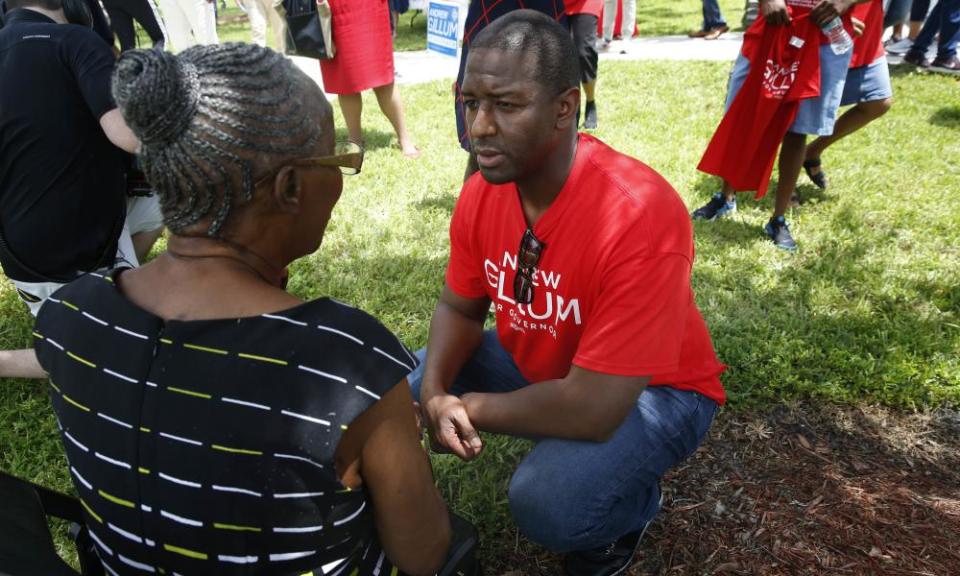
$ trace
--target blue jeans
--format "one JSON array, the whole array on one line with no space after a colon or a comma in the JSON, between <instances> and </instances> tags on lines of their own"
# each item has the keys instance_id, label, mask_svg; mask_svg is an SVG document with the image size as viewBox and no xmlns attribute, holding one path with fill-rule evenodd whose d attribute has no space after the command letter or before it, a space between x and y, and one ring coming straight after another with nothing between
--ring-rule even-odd
<instances>
[{"instance_id":1,"label":"blue jeans","mask_svg":"<svg viewBox=\"0 0 960 576\"><path fill-rule=\"evenodd\" d=\"M924 54L938 32L940 35L939 39L937 60L947 60L957 55L957 46L960 41L960 0L940 0L931 11L911 48L911 52L918 54Z\"/></svg>"},{"instance_id":2,"label":"blue jeans","mask_svg":"<svg viewBox=\"0 0 960 576\"><path fill-rule=\"evenodd\" d=\"M603 546L630 532L641 529L659 510L659 481L666 471L681 462L697 449L710 426L717 408L716 402L697 393L659 386L645 388L633 410L609 440L602 443L551 438L541 439L519 465L512 477L508 494L511 511L518 528L531 540L555 552L565 552ZM511 356L502 348L494 331L486 331L481 345L461 371L451 391L458 396L468 391L504 393L529 385L516 366ZM408 378L415 398L419 399L423 363ZM425 348L417 353L421 359L425 357Z\"/></svg>"},{"instance_id":3,"label":"blue jeans","mask_svg":"<svg viewBox=\"0 0 960 576\"><path fill-rule=\"evenodd\" d=\"M702 0L703 26L703 31L708 31L722 26L726 26L726 23L723 17L717 0Z\"/></svg>"}]
</instances>

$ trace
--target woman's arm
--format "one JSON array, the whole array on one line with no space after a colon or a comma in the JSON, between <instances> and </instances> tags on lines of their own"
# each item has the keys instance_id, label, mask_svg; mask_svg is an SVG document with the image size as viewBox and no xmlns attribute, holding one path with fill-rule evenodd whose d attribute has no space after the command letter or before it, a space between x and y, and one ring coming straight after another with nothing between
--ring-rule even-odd
<instances>
[{"instance_id":1,"label":"woman's arm","mask_svg":"<svg viewBox=\"0 0 960 576\"><path fill-rule=\"evenodd\" d=\"M345 485L357 486L362 482L366 485L371 496L380 541L388 557L404 572L415 575L434 574L442 564L449 548L451 531L446 506L434 484L428 456L420 444L420 432L416 422L413 399L405 378L352 423L342 438L337 453L337 468Z\"/></svg>"}]
</instances>

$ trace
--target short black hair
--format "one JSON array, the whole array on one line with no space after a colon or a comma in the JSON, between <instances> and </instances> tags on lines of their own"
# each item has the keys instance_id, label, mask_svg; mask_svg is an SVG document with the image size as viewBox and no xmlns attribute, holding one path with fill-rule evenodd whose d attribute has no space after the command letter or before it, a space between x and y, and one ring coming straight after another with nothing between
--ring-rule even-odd
<instances>
[{"instance_id":1,"label":"short black hair","mask_svg":"<svg viewBox=\"0 0 960 576\"><path fill-rule=\"evenodd\" d=\"M531 54L536 57L536 71L534 79L555 95L579 86L580 74L577 50L568 30L549 16L534 10L524 9L511 12L495 20L479 33L470 45L470 50L493 49Z\"/></svg>"},{"instance_id":2,"label":"short black hair","mask_svg":"<svg viewBox=\"0 0 960 576\"><path fill-rule=\"evenodd\" d=\"M63 6L62 0L5 0L7 12L21 8L35 7L50 11L54 11L62 8Z\"/></svg>"}]
</instances>

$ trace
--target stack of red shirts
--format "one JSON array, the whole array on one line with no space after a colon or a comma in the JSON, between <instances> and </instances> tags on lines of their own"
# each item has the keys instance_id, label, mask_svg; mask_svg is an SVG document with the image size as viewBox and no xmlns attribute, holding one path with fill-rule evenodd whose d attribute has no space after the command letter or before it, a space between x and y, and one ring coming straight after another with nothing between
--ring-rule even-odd
<instances>
[{"instance_id":1,"label":"stack of red shirts","mask_svg":"<svg viewBox=\"0 0 960 576\"><path fill-rule=\"evenodd\" d=\"M822 38L819 28L809 19L809 10L794 10L791 23L779 26L767 26L763 18L758 18L745 34L742 53L751 63L748 75L713 136L697 169L721 177L737 191L756 190L757 200L765 195L780 143L796 116L801 100L818 96L820 92L820 72L819 49Z\"/></svg>"}]
</instances>

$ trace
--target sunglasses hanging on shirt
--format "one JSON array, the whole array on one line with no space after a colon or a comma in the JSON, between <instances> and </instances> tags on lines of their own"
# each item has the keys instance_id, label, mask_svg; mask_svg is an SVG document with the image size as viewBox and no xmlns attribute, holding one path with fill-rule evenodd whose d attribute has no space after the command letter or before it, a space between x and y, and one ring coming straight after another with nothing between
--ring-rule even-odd
<instances>
[{"instance_id":1,"label":"sunglasses hanging on shirt","mask_svg":"<svg viewBox=\"0 0 960 576\"><path fill-rule=\"evenodd\" d=\"M534 298L534 292L533 275L546 245L537 238L532 229L528 227L521 238L517 256L517 272L514 279L514 299L521 304L531 304Z\"/></svg>"}]
</instances>

